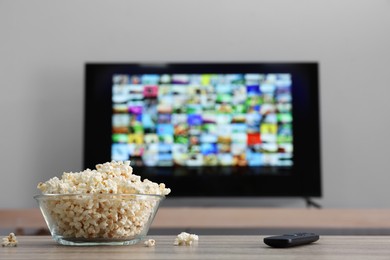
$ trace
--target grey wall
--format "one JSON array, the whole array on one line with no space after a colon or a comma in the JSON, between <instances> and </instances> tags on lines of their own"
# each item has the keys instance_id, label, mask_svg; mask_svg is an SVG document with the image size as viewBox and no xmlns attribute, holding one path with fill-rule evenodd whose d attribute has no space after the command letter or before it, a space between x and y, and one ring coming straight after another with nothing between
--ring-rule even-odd
<instances>
[{"instance_id":1,"label":"grey wall","mask_svg":"<svg viewBox=\"0 0 390 260\"><path fill-rule=\"evenodd\" d=\"M0 208L34 207L33 195L37 193L36 184L53 176L60 176L63 171L78 171L82 169L83 99L83 66L86 61L121 61L125 62L146 61L319 61L321 77L321 119L324 197L319 201L324 207L389 207L390 189L389 149L390 109L390 0L196 0L134 1L128 0L44 1L0 0L0 108L1 112L0 145ZM280 205L290 205L287 199ZM290 201L293 206L298 202Z\"/></svg>"}]
</instances>

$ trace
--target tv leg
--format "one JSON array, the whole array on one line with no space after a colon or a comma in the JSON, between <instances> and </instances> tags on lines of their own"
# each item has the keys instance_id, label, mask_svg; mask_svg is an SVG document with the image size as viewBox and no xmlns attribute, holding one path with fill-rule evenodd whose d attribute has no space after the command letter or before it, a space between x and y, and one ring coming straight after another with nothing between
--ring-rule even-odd
<instances>
[{"instance_id":1,"label":"tv leg","mask_svg":"<svg viewBox=\"0 0 390 260\"><path fill-rule=\"evenodd\" d=\"M303 198L305 199L307 209L308 208L313 207L319 209L323 208L322 207L321 205L315 202L308 197Z\"/></svg>"}]
</instances>

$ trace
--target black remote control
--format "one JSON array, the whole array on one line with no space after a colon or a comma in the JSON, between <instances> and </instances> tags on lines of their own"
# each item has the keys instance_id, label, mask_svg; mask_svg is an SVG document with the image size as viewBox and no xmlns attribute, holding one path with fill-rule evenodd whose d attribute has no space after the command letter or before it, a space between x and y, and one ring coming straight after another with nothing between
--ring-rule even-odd
<instances>
[{"instance_id":1,"label":"black remote control","mask_svg":"<svg viewBox=\"0 0 390 260\"><path fill-rule=\"evenodd\" d=\"M288 234L276 236L272 236L264 238L264 243L272 247L279 248L283 248L296 246L308 244L316 241L319 240L319 235L312 233L294 233L292 234Z\"/></svg>"}]
</instances>

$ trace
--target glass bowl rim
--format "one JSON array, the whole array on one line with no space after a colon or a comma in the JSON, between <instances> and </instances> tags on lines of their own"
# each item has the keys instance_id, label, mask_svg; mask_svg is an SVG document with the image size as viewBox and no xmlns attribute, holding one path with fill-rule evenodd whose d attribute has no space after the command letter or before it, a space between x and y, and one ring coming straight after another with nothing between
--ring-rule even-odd
<instances>
[{"instance_id":1,"label":"glass bowl rim","mask_svg":"<svg viewBox=\"0 0 390 260\"><path fill-rule=\"evenodd\" d=\"M33 196L34 199L38 200L48 198L46 199L52 198L75 197L83 196L84 197L92 197L90 198L99 197L107 198L118 197L125 197L123 198L130 197L144 197L159 198L160 200L165 199L165 195L155 194L132 193L77 193L59 194L55 194L49 193L47 194L41 194Z\"/></svg>"}]
</instances>

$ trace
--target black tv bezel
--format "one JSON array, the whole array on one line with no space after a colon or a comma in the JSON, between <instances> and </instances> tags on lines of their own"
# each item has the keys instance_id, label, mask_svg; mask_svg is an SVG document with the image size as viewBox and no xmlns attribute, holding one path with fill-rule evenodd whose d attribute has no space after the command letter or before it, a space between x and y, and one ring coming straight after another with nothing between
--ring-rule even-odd
<instances>
[{"instance_id":1,"label":"black tv bezel","mask_svg":"<svg viewBox=\"0 0 390 260\"><path fill-rule=\"evenodd\" d=\"M112 102L111 98L112 84L112 74L138 74L153 73L157 74L190 73L291 73L293 81L292 93L293 97L293 120L294 164L291 170L291 174L281 175L246 174L255 168L251 167L211 167L185 168L187 174L181 176L170 174L173 169L168 167L134 168L135 173L156 182L163 182L173 190L170 196L181 197L316 197L322 197L321 174L320 130L319 97L319 64L315 62L268 62L246 63L222 62L224 63L85 63L85 86L83 164L84 168L94 168L96 164L111 161ZM216 174L202 174L206 171L212 171ZM228 174L222 174L225 170L228 169Z\"/></svg>"}]
</instances>

